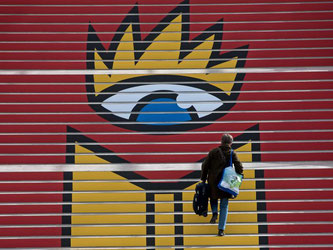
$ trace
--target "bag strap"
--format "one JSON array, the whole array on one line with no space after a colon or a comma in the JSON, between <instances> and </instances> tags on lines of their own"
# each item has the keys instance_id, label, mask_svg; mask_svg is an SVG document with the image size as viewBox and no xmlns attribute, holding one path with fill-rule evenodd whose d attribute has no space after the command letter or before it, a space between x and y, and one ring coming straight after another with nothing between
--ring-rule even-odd
<instances>
[{"instance_id":1,"label":"bag strap","mask_svg":"<svg viewBox=\"0 0 333 250\"><path fill-rule=\"evenodd\" d=\"M232 166L232 160L233 150L231 149L230 155L230 159L229 166Z\"/></svg>"}]
</instances>

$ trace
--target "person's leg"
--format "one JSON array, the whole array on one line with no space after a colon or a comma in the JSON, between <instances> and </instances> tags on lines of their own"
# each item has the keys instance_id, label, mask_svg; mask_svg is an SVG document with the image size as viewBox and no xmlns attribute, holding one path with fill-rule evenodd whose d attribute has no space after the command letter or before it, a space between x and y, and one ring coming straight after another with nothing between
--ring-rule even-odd
<instances>
[{"instance_id":1,"label":"person's leg","mask_svg":"<svg viewBox=\"0 0 333 250\"><path fill-rule=\"evenodd\" d=\"M210 199L210 203L212 212L213 213L210 223L215 223L217 219L218 209L218 200L216 199Z\"/></svg>"},{"instance_id":2,"label":"person's leg","mask_svg":"<svg viewBox=\"0 0 333 250\"><path fill-rule=\"evenodd\" d=\"M221 199L220 208L220 212L218 228L219 230L219 235L222 236L224 235L224 229L225 231L226 224L228 213L228 198L223 198Z\"/></svg>"}]
</instances>

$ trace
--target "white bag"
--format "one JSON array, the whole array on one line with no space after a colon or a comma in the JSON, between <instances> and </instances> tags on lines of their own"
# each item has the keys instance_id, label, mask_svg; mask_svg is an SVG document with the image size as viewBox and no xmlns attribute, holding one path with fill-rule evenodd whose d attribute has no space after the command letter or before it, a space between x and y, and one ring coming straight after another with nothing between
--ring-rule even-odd
<instances>
[{"instance_id":1,"label":"white bag","mask_svg":"<svg viewBox=\"0 0 333 250\"><path fill-rule=\"evenodd\" d=\"M231 150L229 166L224 169L221 180L220 181L218 184L218 188L221 190L226 192L229 193L235 197L239 194L239 189L243 179L243 175L236 173L236 172L232 165L232 156L233 150Z\"/></svg>"}]
</instances>

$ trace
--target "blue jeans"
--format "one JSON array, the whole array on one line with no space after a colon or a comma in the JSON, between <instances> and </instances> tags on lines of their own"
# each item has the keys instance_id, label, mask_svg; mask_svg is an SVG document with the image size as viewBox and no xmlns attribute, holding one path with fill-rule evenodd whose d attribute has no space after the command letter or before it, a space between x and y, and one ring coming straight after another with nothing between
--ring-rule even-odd
<instances>
[{"instance_id":1,"label":"blue jeans","mask_svg":"<svg viewBox=\"0 0 333 250\"><path fill-rule=\"evenodd\" d=\"M220 202L220 212L218 224L218 229L220 229L225 230L228 213L228 203L229 199L227 198L222 198ZM218 212L218 200L216 199L211 199L210 201L212 212L217 214Z\"/></svg>"}]
</instances>

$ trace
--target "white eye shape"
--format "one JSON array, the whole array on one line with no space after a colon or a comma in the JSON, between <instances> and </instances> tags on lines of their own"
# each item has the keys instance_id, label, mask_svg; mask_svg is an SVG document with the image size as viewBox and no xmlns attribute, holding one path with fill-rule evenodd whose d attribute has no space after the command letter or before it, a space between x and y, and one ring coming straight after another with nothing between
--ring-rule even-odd
<instances>
[{"instance_id":1,"label":"white eye shape","mask_svg":"<svg viewBox=\"0 0 333 250\"><path fill-rule=\"evenodd\" d=\"M140 100L158 91L161 92L171 92L176 94L177 96L175 101L179 108L182 109L187 110L193 106L194 110L199 118L201 118L211 114L215 110L223 105L220 99L212 95L201 89L193 87L181 85L171 84L157 84L155 85L145 85L133 87L128 88L120 91L116 94L104 100L102 107L110 111L114 115L125 119L129 119L133 110Z\"/></svg>"}]
</instances>

